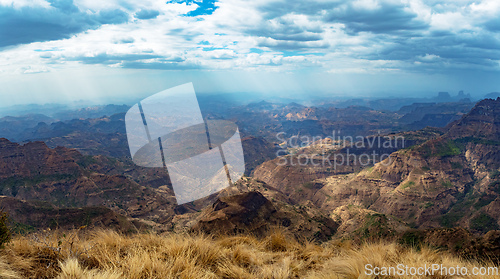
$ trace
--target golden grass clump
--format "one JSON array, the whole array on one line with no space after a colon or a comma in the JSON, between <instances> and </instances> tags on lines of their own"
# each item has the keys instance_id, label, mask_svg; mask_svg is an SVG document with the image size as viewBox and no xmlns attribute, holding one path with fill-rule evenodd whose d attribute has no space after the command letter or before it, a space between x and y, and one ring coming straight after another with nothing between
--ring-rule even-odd
<instances>
[{"instance_id":1,"label":"golden grass clump","mask_svg":"<svg viewBox=\"0 0 500 279\"><path fill-rule=\"evenodd\" d=\"M127 236L110 230L76 230L71 232L53 231L40 232L26 236L16 236L0 253L0 278L46 278L75 279L128 278L132 279L147 278L328 278L376 278L365 275L365 264L376 266L395 266L400 263L411 266L420 266L434 264L471 267L489 264L462 260L445 253L426 248L417 251L394 243L374 243L355 246L348 242L338 242L332 241L320 245L306 241L299 243L292 237L283 232L275 232L262 239L241 235L214 238L206 235L172 234L161 235L150 233L145 233ZM452 276L436 277L434 278L454 278Z\"/></svg>"}]
</instances>

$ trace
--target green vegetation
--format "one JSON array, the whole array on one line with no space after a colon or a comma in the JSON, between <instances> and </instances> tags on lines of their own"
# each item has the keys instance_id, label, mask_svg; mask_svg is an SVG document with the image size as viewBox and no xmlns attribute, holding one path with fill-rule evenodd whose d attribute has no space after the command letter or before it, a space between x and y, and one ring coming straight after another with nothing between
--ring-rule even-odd
<instances>
[{"instance_id":1,"label":"green vegetation","mask_svg":"<svg viewBox=\"0 0 500 279\"><path fill-rule=\"evenodd\" d=\"M462 169L463 167L463 165L457 162L452 162L450 163L453 170L454 169Z\"/></svg>"},{"instance_id":2,"label":"green vegetation","mask_svg":"<svg viewBox=\"0 0 500 279\"><path fill-rule=\"evenodd\" d=\"M12 222L10 228L12 233L16 235L25 235L36 231L35 227L28 225L16 222Z\"/></svg>"},{"instance_id":3,"label":"green vegetation","mask_svg":"<svg viewBox=\"0 0 500 279\"><path fill-rule=\"evenodd\" d=\"M470 212L470 207L472 206L474 202L472 199L468 198L462 200L454 205L453 206L447 213L441 216L440 220L440 224L444 227L450 228L455 227L457 222L464 217L467 212Z\"/></svg>"},{"instance_id":4,"label":"green vegetation","mask_svg":"<svg viewBox=\"0 0 500 279\"><path fill-rule=\"evenodd\" d=\"M301 185L304 186L302 187L309 189L313 189L315 187L315 183L313 182L307 182Z\"/></svg>"},{"instance_id":5,"label":"green vegetation","mask_svg":"<svg viewBox=\"0 0 500 279\"><path fill-rule=\"evenodd\" d=\"M418 152L419 150L424 158L433 157L446 157L453 156L461 154L461 150L457 144L456 145L454 141L448 140L450 141L442 142L436 142L434 146L431 146L429 143L421 145L417 149Z\"/></svg>"},{"instance_id":6,"label":"green vegetation","mask_svg":"<svg viewBox=\"0 0 500 279\"><path fill-rule=\"evenodd\" d=\"M496 170L492 171L489 175L489 176L491 179L495 179L500 178L500 172L499 170Z\"/></svg>"},{"instance_id":7,"label":"green vegetation","mask_svg":"<svg viewBox=\"0 0 500 279\"><path fill-rule=\"evenodd\" d=\"M450 188L454 186L453 185L450 181L441 181L441 185L446 188Z\"/></svg>"},{"instance_id":8,"label":"green vegetation","mask_svg":"<svg viewBox=\"0 0 500 279\"><path fill-rule=\"evenodd\" d=\"M433 202L425 202L423 207L425 208L423 209L426 209L435 205L434 204Z\"/></svg>"},{"instance_id":9,"label":"green vegetation","mask_svg":"<svg viewBox=\"0 0 500 279\"><path fill-rule=\"evenodd\" d=\"M3 248L5 244L9 242L11 238L11 233L7 225L8 220L8 216L6 212L2 211L0 211L0 248Z\"/></svg>"},{"instance_id":10,"label":"green vegetation","mask_svg":"<svg viewBox=\"0 0 500 279\"><path fill-rule=\"evenodd\" d=\"M430 171L430 168L426 166L425 166L421 168L424 172Z\"/></svg>"},{"instance_id":11,"label":"green vegetation","mask_svg":"<svg viewBox=\"0 0 500 279\"><path fill-rule=\"evenodd\" d=\"M434 156L442 157L453 156L461 154L461 151L459 147L451 141L449 141L441 145L437 146L438 148L436 151L436 155Z\"/></svg>"},{"instance_id":12,"label":"green vegetation","mask_svg":"<svg viewBox=\"0 0 500 279\"><path fill-rule=\"evenodd\" d=\"M72 179L76 177L76 174L54 174L52 175L38 175L30 177L18 177L14 176L0 180L0 191L6 188L11 188L14 196L16 195L19 187L28 186L33 186L43 182L56 181Z\"/></svg>"},{"instance_id":13,"label":"green vegetation","mask_svg":"<svg viewBox=\"0 0 500 279\"><path fill-rule=\"evenodd\" d=\"M366 219L362 226L353 233L360 235L361 239L377 239L395 235L394 232L389 229L387 215L378 213L374 213L372 214L366 214Z\"/></svg>"},{"instance_id":14,"label":"green vegetation","mask_svg":"<svg viewBox=\"0 0 500 279\"><path fill-rule=\"evenodd\" d=\"M401 189L405 189L411 187L415 185L415 182L411 181L409 181L405 183L401 186Z\"/></svg>"},{"instance_id":15,"label":"green vegetation","mask_svg":"<svg viewBox=\"0 0 500 279\"><path fill-rule=\"evenodd\" d=\"M450 228L454 227L457 221L458 222L463 216L464 218L464 214L459 212L450 212L440 217L440 224L445 227Z\"/></svg>"},{"instance_id":16,"label":"green vegetation","mask_svg":"<svg viewBox=\"0 0 500 279\"><path fill-rule=\"evenodd\" d=\"M496 230L500 229L495 219L488 215L484 213L481 213L480 215L472 219L470 225L470 229L482 232L487 232L491 230Z\"/></svg>"},{"instance_id":17,"label":"green vegetation","mask_svg":"<svg viewBox=\"0 0 500 279\"><path fill-rule=\"evenodd\" d=\"M474 207L475 209L479 209L489 204L494 200L495 200L495 196L485 194L478 199L476 203L474 203Z\"/></svg>"},{"instance_id":18,"label":"green vegetation","mask_svg":"<svg viewBox=\"0 0 500 279\"><path fill-rule=\"evenodd\" d=\"M463 144L470 143L487 145L500 146L500 141L491 140L483 139L475 137L463 137L465 138L460 138L453 141L456 143Z\"/></svg>"},{"instance_id":19,"label":"green vegetation","mask_svg":"<svg viewBox=\"0 0 500 279\"><path fill-rule=\"evenodd\" d=\"M410 247L418 249L420 248L422 243L424 239L424 236L422 231L409 231L405 233L404 233L400 240L400 244Z\"/></svg>"},{"instance_id":20,"label":"green vegetation","mask_svg":"<svg viewBox=\"0 0 500 279\"><path fill-rule=\"evenodd\" d=\"M82 167L86 168L91 165L97 163L97 161L93 156L85 155L87 156L83 156L79 161L78 159L77 164L81 166Z\"/></svg>"}]
</instances>

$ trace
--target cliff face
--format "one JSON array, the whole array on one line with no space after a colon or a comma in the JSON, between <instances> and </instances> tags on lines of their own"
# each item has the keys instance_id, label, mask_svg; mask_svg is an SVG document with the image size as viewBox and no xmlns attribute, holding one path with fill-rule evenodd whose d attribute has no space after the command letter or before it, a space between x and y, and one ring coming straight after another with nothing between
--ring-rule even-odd
<instances>
[{"instance_id":1,"label":"cliff face","mask_svg":"<svg viewBox=\"0 0 500 279\"><path fill-rule=\"evenodd\" d=\"M316 202L326 210L330 211L340 206L352 203L359 203L368 209L398 217L414 227L424 228L462 226L479 233L498 228L500 220L499 206L500 202L500 185L498 172L500 165L500 100L482 100L465 116L451 125L446 133L440 137L416 146L393 153L390 158L358 174L342 179L330 177L325 180L326 185L315 197ZM327 201L324 196L332 197Z\"/></svg>"},{"instance_id":2,"label":"cliff face","mask_svg":"<svg viewBox=\"0 0 500 279\"><path fill-rule=\"evenodd\" d=\"M0 207L9 213L9 217L11 221L11 227L13 231L20 233L25 233L33 231L38 228L67 229L71 229L78 228L83 226L91 228L101 227L102 228L111 228L126 233L137 231L137 227L124 216L117 214L108 208L100 206L93 207L73 208L59 208L50 203L37 201L25 201L14 198L4 196L0 196ZM139 225L140 221L135 223Z\"/></svg>"},{"instance_id":3,"label":"cliff face","mask_svg":"<svg viewBox=\"0 0 500 279\"><path fill-rule=\"evenodd\" d=\"M80 175L80 169L76 161L83 156L74 150L63 148L49 149L44 142L38 142L28 143L24 145L13 143L5 139L0 139L0 178L17 177L32 177L43 176L66 175Z\"/></svg>"},{"instance_id":4,"label":"cliff face","mask_svg":"<svg viewBox=\"0 0 500 279\"><path fill-rule=\"evenodd\" d=\"M470 112L448 126L443 133L426 129L419 132L406 133L402 135L414 140L413 145L392 153L389 158L372 166L349 169L345 166L338 167L333 171L321 166L278 166L279 158L265 163L256 168L254 176L284 194L295 204L301 204L310 201L334 218L341 219L341 227L344 232L353 231L345 225L357 223L344 216L339 218L339 212L345 212L345 207L354 205L360 209L395 217L412 227L421 228L451 227L456 226L466 227L476 233L481 233L500 227L500 98L496 100L482 100ZM362 152L372 151L367 149Z\"/></svg>"},{"instance_id":5,"label":"cliff face","mask_svg":"<svg viewBox=\"0 0 500 279\"><path fill-rule=\"evenodd\" d=\"M35 200L44 201L63 207L75 207L104 206L122 215L135 218L141 218L159 223L168 222L174 214L175 200L173 193L167 185L169 177L165 174L157 174L158 170L146 170L130 166L118 161L113 161L100 156L84 156L75 150L61 147L51 149L41 142L28 143L23 146L0 138L0 194L22 200Z\"/></svg>"},{"instance_id":6,"label":"cliff face","mask_svg":"<svg viewBox=\"0 0 500 279\"><path fill-rule=\"evenodd\" d=\"M241 139L244 152L245 166L245 174L250 175L255 168L259 165L269 160L276 158L279 148L262 138L254 137L246 137Z\"/></svg>"},{"instance_id":7,"label":"cliff face","mask_svg":"<svg viewBox=\"0 0 500 279\"><path fill-rule=\"evenodd\" d=\"M452 124L446 136L450 139L469 138L477 138L485 140L490 140L498 142L500 139L500 97L495 100L491 99L486 99L479 102L469 113L459 120Z\"/></svg>"}]
</instances>

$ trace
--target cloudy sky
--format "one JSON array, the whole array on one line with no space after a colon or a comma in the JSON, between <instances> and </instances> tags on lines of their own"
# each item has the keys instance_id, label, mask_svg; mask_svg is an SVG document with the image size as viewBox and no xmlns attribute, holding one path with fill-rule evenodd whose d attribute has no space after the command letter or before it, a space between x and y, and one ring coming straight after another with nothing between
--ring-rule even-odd
<instances>
[{"instance_id":1,"label":"cloudy sky","mask_svg":"<svg viewBox=\"0 0 500 279\"><path fill-rule=\"evenodd\" d=\"M237 0L175 0L171 1L87 0L0 0L0 106L22 103L41 103L80 100L104 101L146 96L185 82L193 82L198 93L262 93L283 96L315 95L334 96L374 96L383 94L397 96L421 96L442 91L454 92L460 90L479 95L500 90L498 79L500 71L500 0L471 1L409 0L364 0L346 1L332 0L286 1L264 0L245 1Z\"/></svg>"}]
</instances>

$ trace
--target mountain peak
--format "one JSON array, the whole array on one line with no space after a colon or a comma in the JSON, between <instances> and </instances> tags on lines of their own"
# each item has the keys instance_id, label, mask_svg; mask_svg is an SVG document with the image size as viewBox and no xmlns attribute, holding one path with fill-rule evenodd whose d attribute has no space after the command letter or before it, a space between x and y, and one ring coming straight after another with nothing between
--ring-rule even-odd
<instances>
[{"instance_id":1,"label":"mountain peak","mask_svg":"<svg viewBox=\"0 0 500 279\"><path fill-rule=\"evenodd\" d=\"M453 124L451 126L446 136L453 139L459 138L470 137L489 139L496 139L500 138L500 98L495 99L486 99L482 100L475 105L469 113L465 115L459 120Z\"/></svg>"}]
</instances>

